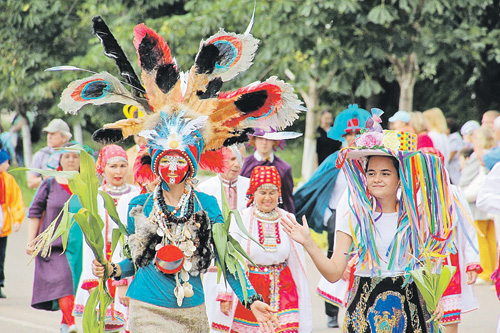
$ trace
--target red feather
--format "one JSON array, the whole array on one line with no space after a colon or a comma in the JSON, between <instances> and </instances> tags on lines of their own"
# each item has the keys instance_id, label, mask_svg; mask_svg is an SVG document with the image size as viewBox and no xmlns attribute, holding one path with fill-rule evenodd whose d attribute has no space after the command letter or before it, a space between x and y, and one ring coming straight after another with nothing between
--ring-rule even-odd
<instances>
[{"instance_id":1,"label":"red feather","mask_svg":"<svg viewBox=\"0 0 500 333\"><path fill-rule=\"evenodd\" d=\"M170 50L168 46L163 37L158 34L151 29L147 27L143 22L134 28L134 45L137 51L139 64L142 68L141 61L140 46L144 39L148 38L148 44L151 46L145 50L149 58L156 60L156 66L164 64L174 63Z\"/></svg>"},{"instance_id":2,"label":"red feather","mask_svg":"<svg viewBox=\"0 0 500 333\"><path fill-rule=\"evenodd\" d=\"M207 151L201 154L199 164L199 168L211 171L215 173L224 173L230 169L229 163L232 153L229 149L221 149L214 151Z\"/></svg>"},{"instance_id":3,"label":"red feather","mask_svg":"<svg viewBox=\"0 0 500 333\"><path fill-rule=\"evenodd\" d=\"M246 94L253 94L259 92L267 92L267 98L259 108L250 112L245 112L240 116L229 119L224 125L230 127L235 127L242 121L250 117L258 119L265 119L275 114L280 110L282 102L281 99L282 91L280 87L276 85L265 82L264 83L254 84L239 89L233 92L224 92L219 94L219 100L232 100L236 103L244 99Z\"/></svg>"},{"instance_id":4,"label":"red feather","mask_svg":"<svg viewBox=\"0 0 500 333\"><path fill-rule=\"evenodd\" d=\"M149 155L149 151L144 145L139 151L136 160L135 160L133 169L134 175L134 180L136 183L147 184L153 182L156 178L152 170L150 163L143 163L143 156ZM151 159L148 160L151 161Z\"/></svg>"}]
</instances>

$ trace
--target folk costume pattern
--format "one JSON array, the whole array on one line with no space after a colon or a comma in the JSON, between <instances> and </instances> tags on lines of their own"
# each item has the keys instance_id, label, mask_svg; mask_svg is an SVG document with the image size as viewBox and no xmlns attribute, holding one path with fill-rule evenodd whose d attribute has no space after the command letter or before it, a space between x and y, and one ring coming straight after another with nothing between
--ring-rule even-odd
<instances>
[{"instance_id":1,"label":"folk costume pattern","mask_svg":"<svg viewBox=\"0 0 500 333\"><path fill-rule=\"evenodd\" d=\"M423 332L430 332L430 325L426 325L425 322L430 317L426 310L423 301L414 283L404 285L404 276L399 276L390 278L364 277L356 276L354 282L347 306L347 310L343 330L343 332L355 332L359 333L372 332L398 332L402 333Z\"/></svg>"},{"instance_id":2,"label":"folk costume pattern","mask_svg":"<svg viewBox=\"0 0 500 333\"><path fill-rule=\"evenodd\" d=\"M348 307L343 329L347 332L385 331L410 332L418 331L427 332L432 328L424 324L429 315L419 297L419 292L409 276L410 270L417 269L426 256L432 254L437 257L445 255L449 252L457 224L466 222L467 216L452 189L441 161L436 156L416 152L416 136L409 133L401 133L393 131L383 131L379 124L382 111L378 109L372 109L372 118L367 121L367 130L355 140L354 145L341 151L339 155L338 166L342 166L347 178L350 191L350 214L346 212L337 217L344 220L337 224L337 228L353 238L353 253L358 255L359 261L356 267L356 280L348 302ZM364 157L374 155L395 157L399 164L399 172L401 184L401 194L398 213L375 213L376 202L366 190L366 181ZM393 237L392 241L386 237Z\"/></svg>"}]
</instances>

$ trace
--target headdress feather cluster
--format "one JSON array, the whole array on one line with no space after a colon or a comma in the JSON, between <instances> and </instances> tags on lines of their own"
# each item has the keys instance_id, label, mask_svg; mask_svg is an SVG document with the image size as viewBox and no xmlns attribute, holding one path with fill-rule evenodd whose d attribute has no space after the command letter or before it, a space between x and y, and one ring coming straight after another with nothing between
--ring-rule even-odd
<instances>
[{"instance_id":1,"label":"headdress feather cluster","mask_svg":"<svg viewBox=\"0 0 500 333\"><path fill-rule=\"evenodd\" d=\"M137 52L142 82L135 73L127 58L101 17L97 16L93 20L94 33L98 36L102 43L105 55L115 60L122 76L126 82L122 82L107 72L97 73L85 79L74 81L63 92L59 107L69 113L75 113L87 104L99 105L109 103L121 103L135 106L144 116L137 118L123 119L111 124L107 124L93 134L93 140L105 143L117 142L133 134L146 133L149 137L166 116L174 117L182 114L184 130L198 129L204 141L202 155L208 152L211 156L207 160L219 161L208 167L215 170L220 167L221 160L214 157L213 151L219 151L223 147L248 140L247 134L254 128L269 129L283 129L297 119L299 111L306 111L290 85L273 76L264 82L256 82L232 92L220 92L223 82L230 80L250 67L257 49L258 41L249 32L252 22L244 34L229 33L221 30L211 37L201 42L194 64L187 73L181 73L169 47L163 38L144 24L135 26L133 42ZM72 66L60 66L48 70L82 70Z\"/></svg>"}]
</instances>

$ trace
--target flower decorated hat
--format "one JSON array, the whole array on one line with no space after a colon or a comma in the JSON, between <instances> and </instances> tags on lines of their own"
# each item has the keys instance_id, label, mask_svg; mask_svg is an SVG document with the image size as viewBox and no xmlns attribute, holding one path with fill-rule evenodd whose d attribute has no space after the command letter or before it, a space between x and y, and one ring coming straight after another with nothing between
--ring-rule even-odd
<instances>
[{"instance_id":1,"label":"flower decorated hat","mask_svg":"<svg viewBox=\"0 0 500 333\"><path fill-rule=\"evenodd\" d=\"M367 156L389 156L398 160L401 189L399 197L398 230L388 250L389 259L388 266L390 270L396 266L404 267L407 274L413 269L418 268L424 257L429 255L436 258L441 258L453 250L452 240L454 236L454 228L457 223L469 223L463 219L467 215L452 191L446 169L438 156L417 151L417 136L412 133L383 130L380 124L383 111L379 109L372 109L372 117L366 122L366 127L350 146L342 149L337 160L337 166L342 168L346 176L350 194L351 227L356 231L353 235L354 248L352 253L358 256L363 266L371 270L373 275L376 275L382 259L376 248L375 239L378 229L376 223L381 213L375 213L376 199L368 192L365 170Z\"/></svg>"},{"instance_id":2,"label":"flower decorated hat","mask_svg":"<svg viewBox=\"0 0 500 333\"><path fill-rule=\"evenodd\" d=\"M367 128L361 129L361 135L357 137L352 145L346 149L345 153L349 159L359 159L366 156L387 155L394 156L396 152L403 153L413 153L417 151L417 135L413 133L389 130L383 130L380 124L383 111L379 109L372 109L372 117L367 120L366 125Z\"/></svg>"}]
</instances>

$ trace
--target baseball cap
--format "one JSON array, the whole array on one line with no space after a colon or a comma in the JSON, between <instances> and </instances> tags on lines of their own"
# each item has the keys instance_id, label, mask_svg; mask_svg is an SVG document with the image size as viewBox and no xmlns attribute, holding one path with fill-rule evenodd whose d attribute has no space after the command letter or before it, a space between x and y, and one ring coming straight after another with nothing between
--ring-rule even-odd
<instances>
[{"instance_id":1,"label":"baseball cap","mask_svg":"<svg viewBox=\"0 0 500 333\"><path fill-rule=\"evenodd\" d=\"M480 126L479 122L478 122L474 120L469 120L461 127L460 132L462 136L472 134L475 130L479 128Z\"/></svg>"},{"instance_id":2,"label":"baseball cap","mask_svg":"<svg viewBox=\"0 0 500 333\"><path fill-rule=\"evenodd\" d=\"M388 119L389 122L401 121L407 123L409 123L411 118L410 114L408 112L404 111L397 111L393 116Z\"/></svg>"},{"instance_id":3,"label":"baseball cap","mask_svg":"<svg viewBox=\"0 0 500 333\"><path fill-rule=\"evenodd\" d=\"M58 119L53 119L44 129L43 127L43 131L50 133L60 132L69 139L70 137L71 139L72 135L70 132L70 129L67 123L61 119L57 118Z\"/></svg>"}]
</instances>

